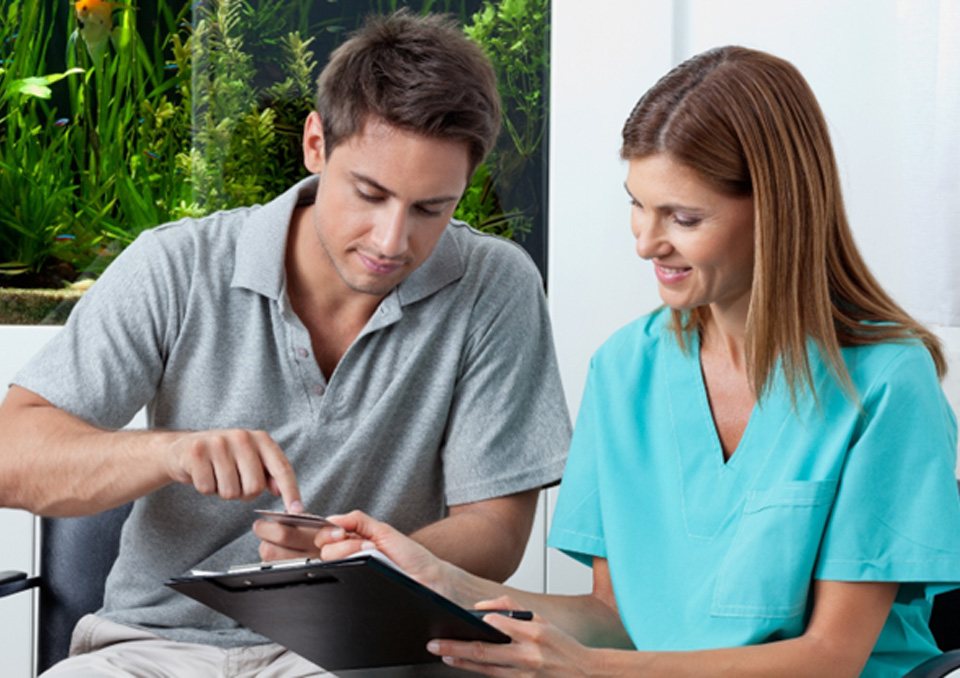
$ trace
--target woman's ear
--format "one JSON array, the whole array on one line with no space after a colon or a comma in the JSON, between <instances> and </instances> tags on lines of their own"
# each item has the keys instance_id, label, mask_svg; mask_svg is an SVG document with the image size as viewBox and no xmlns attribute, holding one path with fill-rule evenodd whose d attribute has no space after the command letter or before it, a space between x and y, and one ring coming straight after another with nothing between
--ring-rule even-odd
<instances>
[{"instance_id":1,"label":"woman's ear","mask_svg":"<svg viewBox=\"0 0 960 678\"><path fill-rule=\"evenodd\" d=\"M303 161L307 170L315 175L321 173L325 165L325 148L322 121L318 112L314 111L307 116L304 126L303 139Z\"/></svg>"}]
</instances>

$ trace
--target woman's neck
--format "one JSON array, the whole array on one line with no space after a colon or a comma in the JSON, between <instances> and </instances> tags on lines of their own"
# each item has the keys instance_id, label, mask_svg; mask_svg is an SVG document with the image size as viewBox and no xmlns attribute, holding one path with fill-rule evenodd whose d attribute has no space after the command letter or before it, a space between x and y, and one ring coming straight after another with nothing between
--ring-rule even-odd
<instances>
[{"instance_id":1,"label":"woman's neck","mask_svg":"<svg viewBox=\"0 0 960 678\"><path fill-rule=\"evenodd\" d=\"M746 369L746 313L719 312L714 307L710 307L709 312L705 314L704 324L701 330L701 352L705 351L723 358L738 369Z\"/></svg>"}]
</instances>

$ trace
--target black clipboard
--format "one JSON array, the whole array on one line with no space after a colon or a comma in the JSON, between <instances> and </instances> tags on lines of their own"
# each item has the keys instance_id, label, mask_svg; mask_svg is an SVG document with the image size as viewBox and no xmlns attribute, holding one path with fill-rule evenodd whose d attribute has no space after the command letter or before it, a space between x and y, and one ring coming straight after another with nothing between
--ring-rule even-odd
<instances>
[{"instance_id":1,"label":"black clipboard","mask_svg":"<svg viewBox=\"0 0 960 678\"><path fill-rule=\"evenodd\" d=\"M329 671L440 662L440 658L425 649L428 640L442 638L507 643L510 639L462 607L420 584L402 572L369 554L337 561L307 561L302 564L255 571L193 574L168 580L166 585L220 612Z\"/></svg>"}]
</instances>

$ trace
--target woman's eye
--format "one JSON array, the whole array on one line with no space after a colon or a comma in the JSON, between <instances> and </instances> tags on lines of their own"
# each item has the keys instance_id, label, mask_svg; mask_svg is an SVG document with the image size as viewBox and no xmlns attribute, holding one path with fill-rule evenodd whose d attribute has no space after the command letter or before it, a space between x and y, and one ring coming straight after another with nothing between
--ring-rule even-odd
<instances>
[{"instance_id":1,"label":"woman's eye","mask_svg":"<svg viewBox=\"0 0 960 678\"><path fill-rule=\"evenodd\" d=\"M629 201L630 205L635 208L642 209L642 205L635 199L630 197Z\"/></svg>"},{"instance_id":2,"label":"woman's eye","mask_svg":"<svg viewBox=\"0 0 960 678\"><path fill-rule=\"evenodd\" d=\"M679 215L674 215L673 219L675 223L682 227L691 227L695 226L700 223L701 219L697 217L690 217Z\"/></svg>"},{"instance_id":3,"label":"woman's eye","mask_svg":"<svg viewBox=\"0 0 960 678\"><path fill-rule=\"evenodd\" d=\"M426 207L418 205L415 209L420 213L426 216L438 216L443 213L440 211L432 210Z\"/></svg>"}]
</instances>

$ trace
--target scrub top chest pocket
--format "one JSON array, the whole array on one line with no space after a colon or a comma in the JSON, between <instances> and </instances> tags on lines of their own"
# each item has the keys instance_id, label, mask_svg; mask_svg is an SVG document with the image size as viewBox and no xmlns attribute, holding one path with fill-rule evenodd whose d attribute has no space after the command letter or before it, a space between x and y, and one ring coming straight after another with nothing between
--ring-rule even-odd
<instances>
[{"instance_id":1,"label":"scrub top chest pocket","mask_svg":"<svg viewBox=\"0 0 960 678\"><path fill-rule=\"evenodd\" d=\"M817 556L827 519L837 488L837 481L798 481L778 485L767 489L748 492L740 520L718 572L711 612L712 616L787 618L804 614Z\"/></svg>"}]
</instances>

